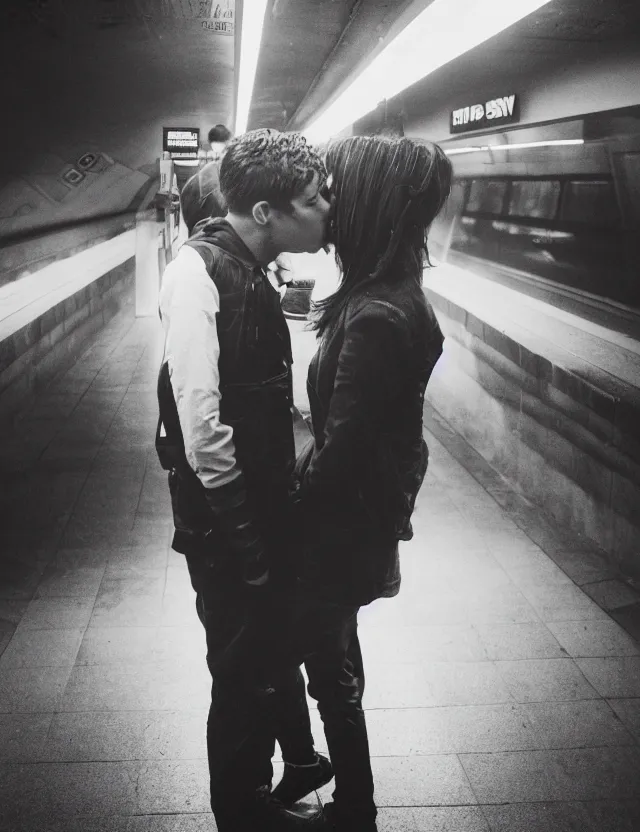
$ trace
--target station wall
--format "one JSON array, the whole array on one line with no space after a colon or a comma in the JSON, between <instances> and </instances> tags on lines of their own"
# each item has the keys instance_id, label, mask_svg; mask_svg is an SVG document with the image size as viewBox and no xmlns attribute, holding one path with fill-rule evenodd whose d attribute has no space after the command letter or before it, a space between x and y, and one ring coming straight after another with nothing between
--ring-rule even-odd
<instances>
[{"instance_id":1,"label":"station wall","mask_svg":"<svg viewBox=\"0 0 640 832\"><path fill-rule=\"evenodd\" d=\"M211 0L121 3L106 3L101 0L54 0L44 3L5 0L0 28L0 73L4 79L0 141L0 420L14 417L25 403L75 358L88 340L118 312L127 317L139 312L138 293L133 292L139 268L136 225L152 222L160 235L163 228L149 209L158 186L164 127L199 128L202 145L214 123L231 121L235 51L235 32L217 33L214 19L222 5ZM158 245L150 245L149 258L159 258Z\"/></svg>"},{"instance_id":2,"label":"station wall","mask_svg":"<svg viewBox=\"0 0 640 832\"><path fill-rule=\"evenodd\" d=\"M515 326L490 324L450 298L441 280L439 289L428 285L427 291L445 335L445 349L426 391L431 404L466 441L514 488L567 530L571 530L587 551L594 545L627 577L640 581L640 519L636 510L640 502L640 392L603 373L589 372L593 369L528 331L524 333Z\"/></svg>"}]
</instances>

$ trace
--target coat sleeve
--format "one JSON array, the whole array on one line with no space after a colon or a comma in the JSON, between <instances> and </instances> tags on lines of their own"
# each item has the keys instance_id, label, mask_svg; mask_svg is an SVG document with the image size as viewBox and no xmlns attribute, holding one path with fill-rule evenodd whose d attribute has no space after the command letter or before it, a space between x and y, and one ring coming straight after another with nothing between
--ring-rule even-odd
<instances>
[{"instance_id":1,"label":"coat sleeve","mask_svg":"<svg viewBox=\"0 0 640 832\"><path fill-rule=\"evenodd\" d=\"M220 420L220 381L218 365L220 351L216 318L219 308L218 293L212 280L208 277L202 260L198 254L185 247L167 270L161 303L162 318L165 331L165 354L182 431L187 461L207 489L223 486L241 474L236 461L232 428Z\"/></svg>"},{"instance_id":2,"label":"coat sleeve","mask_svg":"<svg viewBox=\"0 0 640 832\"><path fill-rule=\"evenodd\" d=\"M372 301L347 320L323 437L319 443L316 437L316 450L307 469L302 488L304 496L314 500L338 502L349 490L384 426L387 415L397 399L406 371L403 363L405 331L403 313L388 304Z\"/></svg>"},{"instance_id":3,"label":"coat sleeve","mask_svg":"<svg viewBox=\"0 0 640 832\"><path fill-rule=\"evenodd\" d=\"M232 427L220 420L220 375L218 366L220 351L216 319L219 309L219 296L199 254L183 246L175 261L166 269L161 296L161 315L165 332L165 354L183 437L186 459L204 487L206 500L224 534L231 551L242 554L245 559L244 578L248 583L263 584L268 574L263 545L251 508L248 504L243 475L236 458Z\"/></svg>"}]
</instances>

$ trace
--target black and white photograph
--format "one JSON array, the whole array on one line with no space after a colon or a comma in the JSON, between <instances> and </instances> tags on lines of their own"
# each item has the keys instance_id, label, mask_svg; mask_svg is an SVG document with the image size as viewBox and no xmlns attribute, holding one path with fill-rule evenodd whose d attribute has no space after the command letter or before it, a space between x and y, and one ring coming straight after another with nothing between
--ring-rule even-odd
<instances>
[{"instance_id":1,"label":"black and white photograph","mask_svg":"<svg viewBox=\"0 0 640 832\"><path fill-rule=\"evenodd\" d=\"M4 0L0 15L0 832L640 832L640 5L637 0Z\"/></svg>"}]
</instances>

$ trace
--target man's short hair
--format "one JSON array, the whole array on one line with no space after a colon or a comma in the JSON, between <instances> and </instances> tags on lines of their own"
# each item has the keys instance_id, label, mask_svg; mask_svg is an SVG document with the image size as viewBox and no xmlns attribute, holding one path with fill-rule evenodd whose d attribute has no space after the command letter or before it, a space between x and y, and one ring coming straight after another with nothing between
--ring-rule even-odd
<instances>
[{"instance_id":1,"label":"man's short hair","mask_svg":"<svg viewBox=\"0 0 640 832\"><path fill-rule=\"evenodd\" d=\"M218 124L209 130L208 135L208 139L209 143L227 143L231 138L231 132L224 124Z\"/></svg>"},{"instance_id":2,"label":"man's short hair","mask_svg":"<svg viewBox=\"0 0 640 832\"><path fill-rule=\"evenodd\" d=\"M227 147L220 166L220 187L230 212L241 214L249 214L256 203L265 200L274 208L286 211L291 209L291 200L301 194L317 172L320 188L326 180L326 168L321 158L300 133L285 133L267 127L247 132L231 141Z\"/></svg>"},{"instance_id":3,"label":"man's short hair","mask_svg":"<svg viewBox=\"0 0 640 832\"><path fill-rule=\"evenodd\" d=\"M226 215L226 205L219 188L218 163L212 162L204 166L185 183L180 195L181 208L184 220L190 236L194 227L200 220L215 217L220 217Z\"/></svg>"}]
</instances>

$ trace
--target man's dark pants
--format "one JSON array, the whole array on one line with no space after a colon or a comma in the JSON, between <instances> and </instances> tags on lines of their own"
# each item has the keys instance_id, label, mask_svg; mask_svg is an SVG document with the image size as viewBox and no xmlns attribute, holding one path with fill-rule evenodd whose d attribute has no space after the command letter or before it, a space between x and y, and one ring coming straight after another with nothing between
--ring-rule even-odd
<instances>
[{"instance_id":1,"label":"man's dark pants","mask_svg":"<svg viewBox=\"0 0 640 832\"><path fill-rule=\"evenodd\" d=\"M261 524L271 552L275 554L268 589L250 587L242 582L240 560L230 555L212 558L208 547L203 556L186 557L197 599L196 605L207 634L207 661L212 677L212 697L207 730L212 806L216 814L251 796L257 788L271 783L274 740L277 736L285 761L302 763L314 749L300 665L304 663L309 677L309 694L317 700L336 777L335 803L338 816L347 825L352 818L362 822L376 818L366 724L361 702L364 689L364 674L357 632L357 606L338 605L296 589L294 579L296 554L291 519L280 498L264 512Z\"/></svg>"},{"instance_id":2,"label":"man's dark pants","mask_svg":"<svg viewBox=\"0 0 640 832\"><path fill-rule=\"evenodd\" d=\"M291 588L277 568L267 587L251 587L242 581L241 559L230 555L212 558L208 552L186 556L192 584L196 594L196 607L206 632L208 666L212 677L212 695L207 727L207 740L212 808L217 817L237 810L238 806L249 802L260 787L271 784L273 772L271 761L277 737L285 760L307 762L313 746L303 678L298 666L291 663L286 668L278 667L278 679L275 683L276 651L282 644L284 628L289 624Z\"/></svg>"},{"instance_id":3,"label":"man's dark pants","mask_svg":"<svg viewBox=\"0 0 640 832\"><path fill-rule=\"evenodd\" d=\"M285 760L299 759L313 744L300 665L304 662L309 680L309 694L317 701L336 778L334 797L338 819L344 823L374 821L376 814L366 725L362 702L365 680L357 629L357 607L334 604L299 591L293 604L291 586L253 592L241 582L237 563L230 559L215 567L207 566L202 558L188 556L187 560L207 638L207 661L212 677L212 699L207 728L212 810L220 818L252 797L257 788L271 783L273 772L271 761L277 736Z\"/></svg>"}]
</instances>

